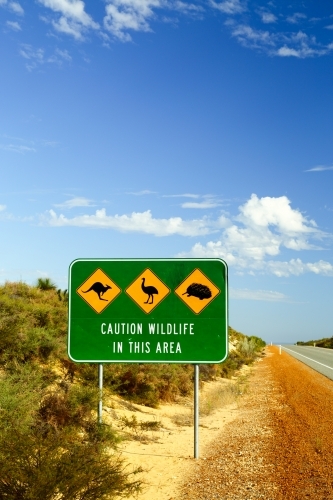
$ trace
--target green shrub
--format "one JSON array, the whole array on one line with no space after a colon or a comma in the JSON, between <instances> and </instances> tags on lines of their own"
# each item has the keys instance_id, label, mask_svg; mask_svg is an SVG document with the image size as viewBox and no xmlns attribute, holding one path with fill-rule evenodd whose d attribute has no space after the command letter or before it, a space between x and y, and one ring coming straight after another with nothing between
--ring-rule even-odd
<instances>
[{"instance_id":1,"label":"green shrub","mask_svg":"<svg viewBox=\"0 0 333 500\"><path fill-rule=\"evenodd\" d=\"M127 472L123 462L118 455L110 453L107 444L98 440L93 441L83 439L68 432L46 432L40 425L29 432L21 432L17 429L6 433L5 437L1 439L0 458L0 498L14 500L97 500L119 498L123 498L140 491L140 481L135 477L140 469L131 472Z\"/></svg>"},{"instance_id":2,"label":"green shrub","mask_svg":"<svg viewBox=\"0 0 333 500\"><path fill-rule=\"evenodd\" d=\"M46 290L56 290L56 286L54 282L49 278L38 278L36 286L38 288L45 291Z\"/></svg>"},{"instance_id":3,"label":"green shrub","mask_svg":"<svg viewBox=\"0 0 333 500\"><path fill-rule=\"evenodd\" d=\"M16 359L19 362L27 362L32 360L44 362L52 355L59 357L66 356L65 336L67 332L67 303L57 301L57 296L54 290L45 291L20 283L7 283L0 288L0 364L5 364Z\"/></svg>"},{"instance_id":4,"label":"green shrub","mask_svg":"<svg viewBox=\"0 0 333 500\"><path fill-rule=\"evenodd\" d=\"M135 402L152 407L156 407L160 401L173 401L180 396L186 396L192 392L193 384L193 365L161 364L118 364L116 365L106 366L104 374L105 385L114 392L123 396Z\"/></svg>"},{"instance_id":5,"label":"green shrub","mask_svg":"<svg viewBox=\"0 0 333 500\"><path fill-rule=\"evenodd\" d=\"M140 481L135 477L139 470L129 473L117 454L109 452L115 447L118 438L108 426L97 424L95 416L91 409L97 405L97 391L89 388L63 383L52 391L41 384L41 373L28 363L24 365L17 365L15 374L5 373L0 376L0 498L11 500L35 500L39 499L62 500L108 499L125 497L140 490Z\"/></svg>"},{"instance_id":6,"label":"green shrub","mask_svg":"<svg viewBox=\"0 0 333 500\"><path fill-rule=\"evenodd\" d=\"M240 341L238 348L238 349L242 355L243 355L247 358L252 358L254 355L256 351L256 343L254 339L248 339L246 336L244 339Z\"/></svg>"}]
</instances>

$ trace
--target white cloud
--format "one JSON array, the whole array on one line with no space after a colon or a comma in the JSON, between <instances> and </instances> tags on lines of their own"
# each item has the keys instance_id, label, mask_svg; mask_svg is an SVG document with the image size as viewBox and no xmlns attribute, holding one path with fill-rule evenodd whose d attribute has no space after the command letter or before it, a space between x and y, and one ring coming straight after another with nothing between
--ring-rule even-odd
<instances>
[{"instance_id":1,"label":"white cloud","mask_svg":"<svg viewBox=\"0 0 333 500\"><path fill-rule=\"evenodd\" d=\"M263 23L268 24L272 23L276 23L276 22L278 18L273 13L267 12L261 12L261 18Z\"/></svg>"},{"instance_id":2,"label":"white cloud","mask_svg":"<svg viewBox=\"0 0 333 500\"><path fill-rule=\"evenodd\" d=\"M256 194L252 194L250 199L244 205L240 207L240 216L237 218L246 225L253 227L260 227L276 226L280 233L297 235L299 234L313 232L316 225L314 221L309 221L304 217L300 211L291 208L290 201L285 195L278 198L268 197L258 198Z\"/></svg>"},{"instance_id":3,"label":"white cloud","mask_svg":"<svg viewBox=\"0 0 333 500\"><path fill-rule=\"evenodd\" d=\"M283 46L277 50L277 55L284 57L296 57L300 58L301 56L300 51L286 46Z\"/></svg>"},{"instance_id":4,"label":"white cloud","mask_svg":"<svg viewBox=\"0 0 333 500\"><path fill-rule=\"evenodd\" d=\"M283 38L286 43L281 47L277 50L276 55L284 57L291 57L304 58L317 56L321 56L329 53L333 49L333 45L322 46L317 43L315 37L311 37L302 31L298 31L298 32L288 36L284 36Z\"/></svg>"},{"instance_id":5,"label":"white cloud","mask_svg":"<svg viewBox=\"0 0 333 500\"><path fill-rule=\"evenodd\" d=\"M64 203L60 204L55 204L54 206L59 208L70 209L80 207L88 207L95 206L92 204L92 200L82 197L75 197L73 198L65 201Z\"/></svg>"},{"instance_id":6,"label":"white cloud","mask_svg":"<svg viewBox=\"0 0 333 500\"><path fill-rule=\"evenodd\" d=\"M217 201L213 200L204 200L206 201L196 202L185 202L181 204L182 209L183 208L190 209L208 209L215 208L222 205L221 204L221 203Z\"/></svg>"},{"instance_id":7,"label":"white cloud","mask_svg":"<svg viewBox=\"0 0 333 500\"><path fill-rule=\"evenodd\" d=\"M258 30L253 28L249 25L240 24L236 25L232 22L232 36L236 38L239 43L248 48L264 51L273 56L303 58L326 55L333 50L333 44L323 45L319 44L313 36L309 36L301 30L296 33L273 32L266 30Z\"/></svg>"},{"instance_id":8,"label":"white cloud","mask_svg":"<svg viewBox=\"0 0 333 500\"><path fill-rule=\"evenodd\" d=\"M138 196L142 196L146 195L157 194L157 192L156 191L146 190L140 190L142 191L134 192L130 192L126 193L126 194Z\"/></svg>"},{"instance_id":9,"label":"white cloud","mask_svg":"<svg viewBox=\"0 0 333 500\"><path fill-rule=\"evenodd\" d=\"M6 205L0 205L0 211L2 211L6 210Z\"/></svg>"},{"instance_id":10,"label":"white cloud","mask_svg":"<svg viewBox=\"0 0 333 500\"><path fill-rule=\"evenodd\" d=\"M73 36L76 40L81 40L82 38L82 25L63 16L61 16L59 20L51 22L56 30L65 34Z\"/></svg>"},{"instance_id":11,"label":"white cloud","mask_svg":"<svg viewBox=\"0 0 333 500\"><path fill-rule=\"evenodd\" d=\"M248 25L244 25L240 24L233 28L232 35L243 45L252 48L261 48L269 46L274 47L275 43L274 39L271 33L268 31L257 30Z\"/></svg>"},{"instance_id":12,"label":"white cloud","mask_svg":"<svg viewBox=\"0 0 333 500\"><path fill-rule=\"evenodd\" d=\"M307 170L304 171L306 172L315 172L322 171L333 170L333 166L318 165L318 166L312 168Z\"/></svg>"},{"instance_id":13,"label":"white cloud","mask_svg":"<svg viewBox=\"0 0 333 500\"><path fill-rule=\"evenodd\" d=\"M103 41L103 46L109 46L112 38L125 42L132 41L131 32L152 32L151 23L158 19L163 22L178 22L179 15L185 15L192 18L203 19L205 13L210 8L228 17L225 24L231 31L231 35L246 48L262 51L270 56L285 57L292 57L300 59L324 56L333 51L333 42L329 43L318 40L306 31L310 29L314 21L323 21L323 19L308 19L304 12L295 12L287 17L279 3L268 2L266 7L259 8L251 5L247 0L209 0L205 2L193 2L182 0L104 0L105 6L105 15L99 24L86 10L87 1L81 0L38 0L38 3L49 9L48 15L40 15L39 18L52 25L58 32L66 34L78 40L82 40L89 31L94 30ZM17 14L24 14L23 9L19 3L13 0L0 0L0 5L13 11ZM255 28L258 14L267 29L261 30ZM54 62L61 65L62 59L54 55L42 62ZM279 29L279 23L283 19L289 23L288 30ZM41 63L31 60L26 66L30 71ZM17 23L8 21L7 26L18 31L21 26ZM174 16L167 16L166 11L171 12ZM327 25L326 29L332 29L333 25ZM301 24L304 31L298 30ZM285 22L280 25L285 27Z\"/></svg>"},{"instance_id":14,"label":"white cloud","mask_svg":"<svg viewBox=\"0 0 333 500\"><path fill-rule=\"evenodd\" d=\"M52 20L52 24L57 31L73 36L74 38L78 40L82 39L85 31L89 29L93 29L95 30L99 29L99 24L93 20L93 19L85 10L85 3L81 0L38 0L41 4L55 12L60 14L60 18L56 20Z\"/></svg>"},{"instance_id":15,"label":"white cloud","mask_svg":"<svg viewBox=\"0 0 333 500\"><path fill-rule=\"evenodd\" d=\"M43 61L44 57L44 50L42 49L35 49L30 45L26 44L22 44L20 51L21 56L27 59L35 59L39 61Z\"/></svg>"},{"instance_id":16,"label":"white cloud","mask_svg":"<svg viewBox=\"0 0 333 500\"><path fill-rule=\"evenodd\" d=\"M297 24L301 21L307 18L307 16L303 13L295 12L292 16L288 16L286 21L292 24Z\"/></svg>"},{"instance_id":17,"label":"white cloud","mask_svg":"<svg viewBox=\"0 0 333 500\"><path fill-rule=\"evenodd\" d=\"M289 262L273 261L267 263L267 267L270 272L278 277L287 277L290 275L295 275L297 276L308 272L312 272L318 274L329 276L333 276L333 265L328 262L322 260L312 263L305 263L301 261L303 260L299 259L291 259Z\"/></svg>"},{"instance_id":18,"label":"white cloud","mask_svg":"<svg viewBox=\"0 0 333 500\"><path fill-rule=\"evenodd\" d=\"M45 62L44 57L44 50L39 48L37 49L33 48L31 45L27 44L22 44L20 51L19 50L20 55L28 61L26 64L26 68L30 71L34 69Z\"/></svg>"},{"instance_id":19,"label":"white cloud","mask_svg":"<svg viewBox=\"0 0 333 500\"><path fill-rule=\"evenodd\" d=\"M265 52L270 56L303 58L324 56L330 53L333 49L333 43L324 43L320 42L313 36L305 32L298 29L298 25L308 17L305 14L297 12L287 18L288 23L297 27L298 31L284 31L278 28L278 22L282 17L281 12L276 15L265 9L253 9L252 13L249 8L245 8L245 4L236 1L216 3L215 0L211 0L211 5L229 16L225 23L231 31L231 35L242 45L248 48ZM267 30L261 30L254 27L255 23L254 13L260 16L263 23L267 25ZM237 21L230 16L233 14L240 14L243 10L247 10ZM275 24L274 31L270 28L269 24ZM302 22L305 24L305 30L308 29L307 23Z\"/></svg>"},{"instance_id":20,"label":"white cloud","mask_svg":"<svg viewBox=\"0 0 333 500\"><path fill-rule=\"evenodd\" d=\"M11 10L15 13L19 15L23 15L24 14L24 10L21 5L17 2L11 1L12 2L8 2L8 6L10 10Z\"/></svg>"},{"instance_id":21,"label":"white cloud","mask_svg":"<svg viewBox=\"0 0 333 500\"><path fill-rule=\"evenodd\" d=\"M184 2L179 0L177 0L172 3L172 8L180 12L188 14L195 14L202 13L204 10L202 6L196 4Z\"/></svg>"},{"instance_id":22,"label":"white cloud","mask_svg":"<svg viewBox=\"0 0 333 500\"><path fill-rule=\"evenodd\" d=\"M33 147L26 146L21 144L16 144L10 143L8 144L0 144L0 149L17 153L21 153L22 154L32 152L36 152L37 150Z\"/></svg>"},{"instance_id":23,"label":"white cloud","mask_svg":"<svg viewBox=\"0 0 333 500\"><path fill-rule=\"evenodd\" d=\"M68 62L72 59L70 55L67 50L63 50L55 49L54 53L46 57L44 49L39 48L35 48L28 44L22 44L19 52L22 57L27 60L26 66L29 71L31 71L44 64L49 63L54 63L60 66L64 63L64 61Z\"/></svg>"},{"instance_id":24,"label":"white cloud","mask_svg":"<svg viewBox=\"0 0 333 500\"><path fill-rule=\"evenodd\" d=\"M154 9L158 8L162 6L161 0L113 0L106 5L106 15L104 18L104 27L115 37L124 42L131 40L131 36L125 30L142 31L146 32L151 31L148 21L150 19L154 16Z\"/></svg>"},{"instance_id":25,"label":"white cloud","mask_svg":"<svg viewBox=\"0 0 333 500\"><path fill-rule=\"evenodd\" d=\"M8 27L15 31L20 31L21 29L21 27L19 23L18 22L8 21L7 20L6 24Z\"/></svg>"},{"instance_id":26,"label":"white cloud","mask_svg":"<svg viewBox=\"0 0 333 500\"><path fill-rule=\"evenodd\" d=\"M286 295L280 292L264 290L257 290L241 289L229 288L229 295L231 299L242 300L250 300L263 301L278 302L287 301L290 299Z\"/></svg>"},{"instance_id":27,"label":"white cloud","mask_svg":"<svg viewBox=\"0 0 333 500\"><path fill-rule=\"evenodd\" d=\"M54 53L54 54L49 57L48 57L46 62L51 63L55 63L61 66L64 61L69 62L73 59L72 58L68 52L69 51L65 50L56 49ZM57 144L53 141L51 141L47 141L46 140L45 145L53 146Z\"/></svg>"},{"instance_id":28,"label":"white cloud","mask_svg":"<svg viewBox=\"0 0 333 500\"><path fill-rule=\"evenodd\" d=\"M236 14L238 14L246 10L246 3L239 0L225 0L218 2L213 1L215 0L211 0L211 5L222 13L231 15Z\"/></svg>"},{"instance_id":29,"label":"white cloud","mask_svg":"<svg viewBox=\"0 0 333 500\"><path fill-rule=\"evenodd\" d=\"M161 197L168 198L187 198L195 200L201 200L197 201L183 202L181 205L182 208L187 209L210 209L218 207L222 205L221 199L218 199L216 195L209 194L201 195L189 193L185 193L183 194L164 195Z\"/></svg>"},{"instance_id":30,"label":"white cloud","mask_svg":"<svg viewBox=\"0 0 333 500\"><path fill-rule=\"evenodd\" d=\"M196 194L186 193L182 194L180 194L164 195L161 197L170 198L176 198L180 197L189 198L197 199L200 198L200 195Z\"/></svg>"},{"instance_id":31,"label":"white cloud","mask_svg":"<svg viewBox=\"0 0 333 500\"><path fill-rule=\"evenodd\" d=\"M190 236L201 236L216 232L217 229L222 227L223 221L219 220L215 221L211 221L207 218L186 221L179 217L174 217L167 219L157 219L153 218L150 210L143 212L134 212L129 215L107 215L105 208L97 211L94 215L85 215L71 218L67 218L62 214L58 216L52 209L41 219L42 223L55 227L68 226L91 228L113 229L122 232L136 232L158 236L169 236L173 235Z\"/></svg>"},{"instance_id":32,"label":"white cloud","mask_svg":"<svg viewBox=\"0 0 333 500\"><path fill-rule=\"evenodd\" d=\"M298 251L318 249L311 240L321 240L328 235L318 229L315 222L305 217L299 210L291 208L289 199L284 196L276 198L272 197L259 198L253 194L250 199L243 205L239 207L239 214L232 219L225 218L223 225L224 229L219 239L215 241L210 241L205 244L199 242L195 244L189 252L182 252L181 256L210 258L208 257L222 258L242 272L268 272L280 276L295 275L310 272L329 275L333 274L333 266L329 263L322 261L311 263L304 263L299 259L293 259L288 262L281 262L274 260L280 254L283 249Z\"/></svg>"},{"instance_id":33,"label":"white cloud","mask_svg":"<svg viewBox=\"0 0 333 500\"><path fill-rule=\"evenodd\" d=\"M0 6L4 7L10 10L16 14L20 15L24 15L24 10L20 4L18 2L5 0L0 0Z\"/></svg>"}]
</instances>

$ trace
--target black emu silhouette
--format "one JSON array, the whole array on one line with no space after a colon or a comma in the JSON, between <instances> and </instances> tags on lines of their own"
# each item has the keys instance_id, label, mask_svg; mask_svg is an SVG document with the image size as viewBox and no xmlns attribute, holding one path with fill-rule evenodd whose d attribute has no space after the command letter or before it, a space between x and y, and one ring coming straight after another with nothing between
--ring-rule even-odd
<instances>
[{"instance_id":1,"label":"black emu silhouette","mask_svg":"<svg viewBox=\"0 0 333 500\"><path fill-rule=\"evenodd\" d=\"M187 292L187 297L193 296L200 299L201 300L210 298L212 296L211 291L207 286L202 284L196 283L192 283L192 284L188 286L187 290L181 295L185 295Z\"/></svg>"},{"instance_id":2,"label":"black emu silhouette","mask_svg":"<svg viewBox=\"0 0 333 500\"><path fill-rule=\"evenodd\" d=\"M104 299L101 297L107 290L113 288L109 285L105 285L105 286L100 282L96 282L91 285L91 287L86 291L84 291L82 290L83 293L86 293L90 291L94 291L98 296L100 300L107 301L109 300L105 299Z\"/></svg>"},{"instance_id":3,"label":"black emu silhouette","mask_svg":"<svg viewBox=\"0 0 333 500\"><path fill-rule=\"evenodd\" d=\"M144 293L148 294L148 298L146 302L144 302L145 304L149 303L149 299L151 298L151 300L150 304L153 304L153 298L154 294L158 294L158 290L153 286L145 286L145 278L142 278L142 283L141 287Z\"/></svg>"}]
</instances>

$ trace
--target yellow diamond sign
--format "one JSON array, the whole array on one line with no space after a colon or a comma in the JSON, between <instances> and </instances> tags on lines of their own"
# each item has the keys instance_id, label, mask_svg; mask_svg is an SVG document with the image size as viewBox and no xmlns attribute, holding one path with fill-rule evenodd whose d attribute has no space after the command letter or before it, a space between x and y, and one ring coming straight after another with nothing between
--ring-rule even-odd
<instances>
[{"instance_id":1,"label":"yellow diamond sign","mask_svg":"<svg viewBox=\"0 0 333 500\"><path fill-rule=\"evenodd\" d=\"M194 313L198 314L213 301L220 291L209 278L208 279L200 269L195 269L175 290L176 293Z\"/></svg>"},{"instance_id":2,"label":"yellow diamond sign","mask_svg":"<svg viewBox=\"0 0 333 500\"><path fill-rule=\"evenodd\" d=\"M100 313L121 293L121 289L100 269L97 269L80 287L78 287L76 291L80 296L95 312Z\"/></svg>"},{"instance_id":3,"label":"yellow diamond sign","mask_svg":"<svg viewBox=\"0 0 333 500\"><path fill-rule=\"evenodd\" d=\"M163 283L159 277L153 273L150 269L147 269L139 275L126 290L126 292L131 298L145 313L149 314L156 306L160 304L165 297L170 293L170 289Z\"/></svg>"}]
</instances>

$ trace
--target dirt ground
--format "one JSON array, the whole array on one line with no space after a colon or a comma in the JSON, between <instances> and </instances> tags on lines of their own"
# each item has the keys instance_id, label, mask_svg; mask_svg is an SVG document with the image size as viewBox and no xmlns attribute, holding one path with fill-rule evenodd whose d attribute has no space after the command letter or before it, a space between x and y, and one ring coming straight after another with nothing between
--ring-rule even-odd
<instances>
[{"instance_id":1,"label":"dirt ground","mask_svg":"<svg viewBox=\"0 0 333 500\"><path fill-rule=\"evenodd\" d=\"M190 473L193 463L198 462L194 457L193 398L180 400L175 404L163 404L157 409L129 403L117 397L113 397L108 406L104 407L103 418L121 433L125 439L118 448L128 465L128 471L140 466L145 472L139 475L145 486L137 499L142 500L167 500L179 498L179 489L185 477ZM239 378L231 380L221 379L217 381L205 383L203 388L200 392L200 411L199 440L200 460L205 460L204 451L212 440L219 439L224 427L235 419L238 413L238 397L245 387L247 382L247 375L251 370L246 366ZM138 425L145 422L149 424L157 424L158 428L154 430L142 431Z\"/></svg>"},{"instance_id":2,"label":"dirt ground","mask_svg":"<svg viewBox=\"0 0 333 500\"><path fill-rule=\"evenodd\" d=\"M333 435L332 431L333 417L333 382L303 364L284 352L280 356L277 347L271 347L266 349L266 358L256 366L250 381L248 394L240 401L239 413L236 419L225 428L224 435L228 444L214 443L209 448L209 456L207 463L198 465L195 473L184 479L184 485L178 499L201 499L248 500L260 498L267 500L303 500L307 499L324 500L333 499Z\"/></svg>"},{"instance_id":3,"label":"dirt ground","mask_svg":"<svg viewBox=\"0 0 333 500\"><path fill-rule=\"evenodd\" d=\"M192 412L189 401L179 405L167 405L155 410L135 405L138 420L157 421L161 423L160 429L146 433L122 444L123 455L131 466L141 465L147 471L141 476L145 483L145 489L138 500L214 500L250 500L254 499L277 500L333 500L333 382L303 364L284 352L280 355L276 347L268 347L262 360L255 363L246 376L241 376L241 382L223 380L206 385L201 399L207 403L206 414L200 420L200 459L193 459L193 429L190 425ZM109 414L116 414L120 426L121 420L121 403L119 399L120 408L108 409ZM127 407L128 416L134 412ZM225 394L219 401L217 394ZM234 384L233 389L227 384Z\"/></svg>"}]
</instances>

